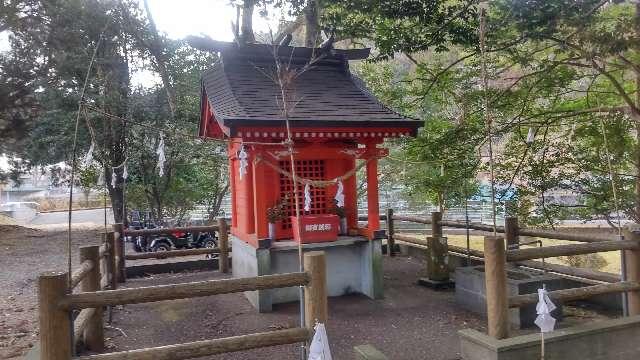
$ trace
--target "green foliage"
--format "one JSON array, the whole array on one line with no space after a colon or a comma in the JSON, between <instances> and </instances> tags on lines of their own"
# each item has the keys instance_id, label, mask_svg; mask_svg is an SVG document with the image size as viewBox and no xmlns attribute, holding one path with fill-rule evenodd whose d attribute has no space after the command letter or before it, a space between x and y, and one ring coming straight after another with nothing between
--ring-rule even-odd
<instances>
[{"instance_id":1,"label":"green foliage","mask_svg":"<svg viewBox=\"0 0 640 360\"><path fill-rule=\"evenodd\" d=\"M439 52L447 51L452 45L465 45L469 46L476 43L476 16L475 1L467 0L453 1L431 0L411 0L407 1L387 0L376 1L362 0L343 1L337 0L326 0L325 4L326 8L322 15L324 25L329 28L335 29L340 37L356 39L368 39L374 42L380 58L394 57L394 53L411 53L419 51L432 50Z\"/></svg>"}]
</instances>

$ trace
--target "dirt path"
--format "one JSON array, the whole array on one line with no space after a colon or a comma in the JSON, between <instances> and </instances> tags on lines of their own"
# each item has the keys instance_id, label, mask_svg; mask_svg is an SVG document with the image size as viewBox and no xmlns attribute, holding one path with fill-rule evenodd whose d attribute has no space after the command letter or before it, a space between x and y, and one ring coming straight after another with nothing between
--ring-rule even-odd
<instances>
[{"instance_id":1,"label":"dirt path","mask_svg":"<svg viewBox=\"0 0 640 360\"><path fill-rule=\"evenodd\" d=\"M459 358L459 344L457 330L469 327L481 329L485 326L480 318L456 307L452 291L437 292L415 285L423 264L411 258L398 257L393 259L385 258L385 300L375 301L359 295L331 298L329 302L330 318L328 324L328 331L334 359L353 359L353 345L371 344L384 352L389 358L398 360L405 359L451 360ZM126 336L114 329L107 330L108 344L111 350L126 350L253 333L297 326L298 320L298 303L277 305L273 313L258 314L240 293L202 298L125 306L116 311L113 326L123 330ZM288 345L212 357L218 359L299 359L297 345ZM127 282L128 287L222 278L221 274L214 272L164 275L146 279L135 279Z\"/></svg>"},{"instance_id":2,"label":"dirt path","mask_svg":"<svg viewBox=\"0 0 640 360\"><path fill-rule=\"evenodd\" d=\"M36 285L35 281L39 273L46 271L58 270L62 271L66 270L67 262L66 248L67 234L63 227L45 227L38 229L33 229L8 225L0 225L0 359L18 358L31 348L37 339L37 304ZM84 226L72 232L72 249L76 252L72 257L73 263L77 262L77 250L79 246L98 244L100 238L99 233L103 228Z\"/></svg>"}]
</instances>

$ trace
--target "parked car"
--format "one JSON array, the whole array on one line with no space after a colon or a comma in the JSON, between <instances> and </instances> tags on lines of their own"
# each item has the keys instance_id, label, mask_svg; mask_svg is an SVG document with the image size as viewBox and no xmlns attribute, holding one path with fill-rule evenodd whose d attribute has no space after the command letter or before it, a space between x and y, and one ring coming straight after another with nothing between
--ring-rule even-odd
<instances>
[{"instance_id":1,"label":"parked car","mask_svg":"<svg viewBox=\"0 0 640 360\"><path fill-rule=\"evenodd\" d=\"M183 232L175 232L168 235L160 235L153 239L149 245L150 251L167 251L177 249L213 248L218 247L218 240L215 235L208 232L195 233Z\"/></svg>"}]
</instances>

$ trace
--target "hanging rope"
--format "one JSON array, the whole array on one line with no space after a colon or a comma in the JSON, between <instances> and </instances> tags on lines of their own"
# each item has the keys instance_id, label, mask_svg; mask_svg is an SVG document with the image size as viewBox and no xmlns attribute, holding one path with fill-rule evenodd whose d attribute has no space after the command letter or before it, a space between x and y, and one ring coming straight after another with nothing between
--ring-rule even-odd
<instances>
[{"instance_id":1,"label":"hanging rope","mask_svg":"<svg viewBox=\"0 0 640 360\"><path fill-rule=\"evenodd\" d=\"M77 142L80 119L82 111L82 107L92 68L96 58L98 50L102 42L108 23L107 23L100 34L95 47L91 58L89 62L82 89L80 98L78 103L78 107L75 124L72 151L72 165L70 179L69 204L68 211L68 220L67 253L67 265L69 286L71 287L72 259L71 239L72 223L73 199L73 191L75 179L77 156Z\"/></svg>"},{"instance_id":2,"label":"hanging rope","mask_svg":"<svg viewBox=\"0 0 640 360\"><path fill-rule=\"evenodd\" d=\"M268 166L280 174L284 176L301 185L309 184L315 187L320 187L322 188L334 185L338 182L346 180L353 176L368 163L373 159L368 159L360 164L354 168L346 172L346 173L331 180L318 180L302 178L296 175L296 176L291 172L281 168L277 165L265 159L261 155L256 155L255 159L255 163L264 162Z\"/></svg>"},{"instance_id":3,"label":"hanging rope","mask_svg":"<svg viewBox=\"0 0 640 360\"><path fill-rule=\"evenodd\" d=\"M493 146L492 129L493 123L489 111L488 82L485 44L486 22L486 12L487 2L480 3L480 13L479 11L480 21L479 34L481 58L481 73L483 92L483 104L485 115L485 122L487 130L487 136L489 156L489 164L491 188L491 201L493 228L493 235L497 236L496 206L495 191L494 161L493 156Z\"/></svg>"}]
</instances>

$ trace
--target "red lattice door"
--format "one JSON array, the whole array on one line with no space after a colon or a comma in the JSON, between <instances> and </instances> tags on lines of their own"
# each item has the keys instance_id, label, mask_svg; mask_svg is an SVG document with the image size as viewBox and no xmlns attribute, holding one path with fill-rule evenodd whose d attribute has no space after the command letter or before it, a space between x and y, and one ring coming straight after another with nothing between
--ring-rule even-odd
<instances>
[{"instance_id":1,"label":"red lattice door","mask_svg":"<svg viewBox=\"0 0 640 360\"><path fill-rule=\"evenodd\" d=\"M298 184L297 189L297 195L299 203L301 215L314 215L327 213L327 201L325 188L311 186L310 190L311 200L311 206L309 211L304 211L304 185ZM287 217L282 222L281 230L289 232L289 236L291 236L290 232L292 227L290 216L295 216L295 205L293 183L292 179L280 173L279 179L280 189L280 199L288 195L287 212ZM295 160L297 177L314 180L325 180L325 160ZM289 172L291 171L290 161L279 161L280 168Z\"/></svg>"}]
</instances>

